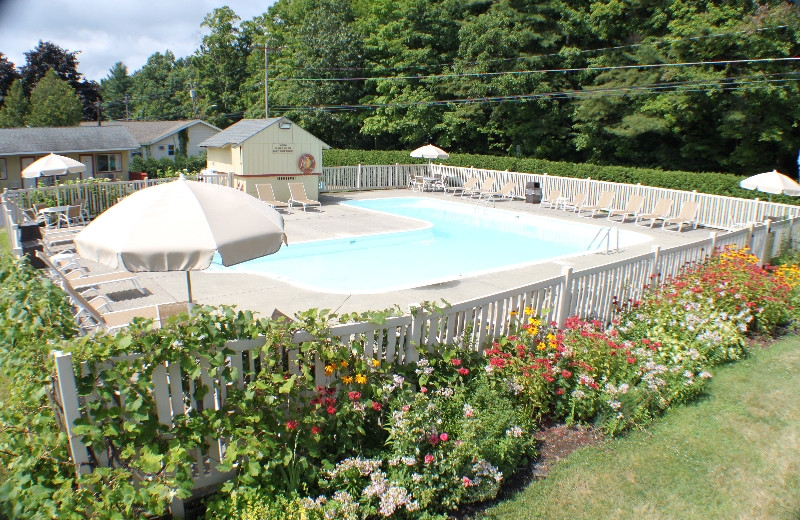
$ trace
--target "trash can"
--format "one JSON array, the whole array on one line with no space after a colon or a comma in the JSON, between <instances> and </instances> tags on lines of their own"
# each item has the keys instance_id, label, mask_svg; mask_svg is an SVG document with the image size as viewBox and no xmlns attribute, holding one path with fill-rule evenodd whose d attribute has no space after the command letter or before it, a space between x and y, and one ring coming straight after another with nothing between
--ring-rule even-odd
<instances>
[{"instance_id":1,"label":"trash can","mask_svg":"<svg viewBox=\"0 0 800 520\"><path fill-rule=\"evenodd\" d=\"M542 191L539 182L526 182L525 193L525 197L526 203L540 203L542 199Z\"/></svg>"}]
</instances>

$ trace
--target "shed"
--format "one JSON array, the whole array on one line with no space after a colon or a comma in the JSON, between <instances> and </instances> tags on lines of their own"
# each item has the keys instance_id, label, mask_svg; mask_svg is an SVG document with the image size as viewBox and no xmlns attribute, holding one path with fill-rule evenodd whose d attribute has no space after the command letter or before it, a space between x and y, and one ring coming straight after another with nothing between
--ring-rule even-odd
<instances>
[{"instance_id":1,"label":"shed","mask_svg":"<svg viewBox=\"0 0 800 520\"><path fill-rule=\"evenodd\" d=\"M157 159L165 157L173 159L181 148L181 139L185 140L186 152L187 157L200 154L205 151L198 145L218 133L220 129L202 120L188 120L164 121L115 120L102 122L102 126L122 126L128 129L140 145L139 154L146 158L151 157ZM96 123L86 122L81 125L96 125Z\"/></svg>"},{"instance_id":2,"label":"shed","mask_svg":"<svg viewBox=\"0 0 800 520\"><path fill-rule=\"evenodd\" d=\"M322 154L328 145L287 118L279 117L264 119L243 119L199 144L207 150L207 168L212 171L234 174L234 185L252 195L257 196L255 185L263 183L271 183L277 199L285 201L289 198L288 182L302 182L308 196L315 199L319 197L319 179L322 169Z\"/></svg>"}]
</instances>

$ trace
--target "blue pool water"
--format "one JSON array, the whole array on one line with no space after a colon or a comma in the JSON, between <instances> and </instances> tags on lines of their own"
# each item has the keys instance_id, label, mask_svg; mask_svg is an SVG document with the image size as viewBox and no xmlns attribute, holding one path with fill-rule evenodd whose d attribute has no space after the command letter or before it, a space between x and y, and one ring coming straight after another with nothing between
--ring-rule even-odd
<instances>
[{"instance_id":1,"label":"blue pool water","mask_svg":"<svg viewBox=\"0 0 800 520\"><path fill-rule=\"evenodd\" d=\"M584 224L453 202L411 197L400 197L349 201L342 204L364 209L366 219L370 210L417 219L429 224L418 230L291 244L272 255L230 267L214 266L214 270L265 275L314 291L345 294L378 293L422 286L584 253L602 225ZM620 231L620 247L646 241L646 237L638 233Z\"/></svg>"}]
</instances>

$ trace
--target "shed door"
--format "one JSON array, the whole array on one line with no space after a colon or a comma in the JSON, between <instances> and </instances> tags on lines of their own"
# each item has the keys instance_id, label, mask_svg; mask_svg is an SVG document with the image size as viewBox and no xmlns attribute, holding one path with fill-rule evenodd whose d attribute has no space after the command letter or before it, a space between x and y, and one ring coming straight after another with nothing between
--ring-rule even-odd
<instances>
[{"instance_id":1,"label":"shed door","mask_svg":"<svg viewBox=\"0 0 800 520\"><path fill-rule=\"evenodd\" d=\"M86 166L86 171L81 174L81 179L88 178L94 178L94 155L80 155L78 160Z\"/></svg>"}]
</instances>

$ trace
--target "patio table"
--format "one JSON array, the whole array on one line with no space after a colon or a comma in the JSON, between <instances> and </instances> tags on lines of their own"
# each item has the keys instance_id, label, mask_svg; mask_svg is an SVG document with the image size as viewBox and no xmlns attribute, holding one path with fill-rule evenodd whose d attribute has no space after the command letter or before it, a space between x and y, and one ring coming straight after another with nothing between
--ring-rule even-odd
<instances>
[{"instance_id":1,"label":"patio table","mask_svg":"<svg viewBox=\"0 0 800 520\"><path fill-rule=\"evenodd\" d=\"M52 207L48 207L40 209L39 213L44 215L45 219L45 223L47 228L60 227L61 220L60 217L61 214L65 214L70 206L56 206ZM50 221L55 218L54 222Z\"/></svg>"}]
</instances>

